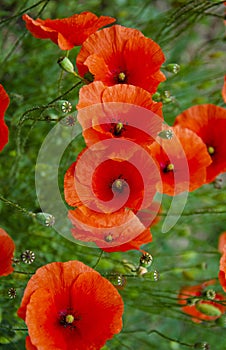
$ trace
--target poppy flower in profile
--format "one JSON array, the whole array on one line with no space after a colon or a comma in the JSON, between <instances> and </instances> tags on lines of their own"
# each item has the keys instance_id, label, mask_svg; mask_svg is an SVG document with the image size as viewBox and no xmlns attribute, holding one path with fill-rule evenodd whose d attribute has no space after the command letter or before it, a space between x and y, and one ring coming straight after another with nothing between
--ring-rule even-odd
<instances>
[{"instance_id":1,"label":"poppy flower in profile","mask_svg":"<svg viewBox=\"0 0 226 350\"><path fill-rule=\"evenodd\" d=\"M172 139L160 139L152 144L149 148L151 155L158 165L161 177L161 183L158 184L158 191L171 196L178 194L185 191L193 191L203 185L206 180L206 168L211 162L211 158L208 153L205 145L200 137L190 130L179 126L171 128L173 135Z\"/></svg>"},{"instance_id":2,"label":"poppy flower in profile","mask_svg":"<svg viewBox=\"0 0 226 350\"><path fill-rule=\"evenodd\" d=\"M191 130L197 134L201 138L205 144L209 154L211 155L212 162L207 168L206 183L212 182L219 174L226 171L226 140L225 136L226 124L226 109L215 105L209 104L202 105L193 106L186 110L176 117L175 124Z\"/></svg>"},{"instance_id":3,"label":"poppy flower in profile","mask_svg":"<svg viewBox=\"0 0 226 350\"><path fill-rule=\"evenodd\" d=\"M218 277L221 285L225 293L226 291L226 245L224 245L223 252L223 253L220 260L220 264L219 273Z\"/></svg>"},{"instance_id":4,"label":"poppy flower in profile","mask_svg":"<svg viewBox=\"0 0 226 350\"><path fill-rule=\"evenodd\" d=\"M224 233L223 231L219 237L218 246L218 248L219 252L223 254L224 246L226 246L226 230Z\"/></svg>"},{"instance_id":5,"label":"poppy flower in profile","mask_svg":"<svg viewBox=\"0 0 226 350\"><path fill-rule=\"evenodd\" d=\"M8 128L4 121L4 115L8 107L10 101L8 95L2 85L0 83L0 152L8 142L8 135L9 133Z\"/></svg>"},{"instance_id":6,"label":"poppy flower in profile","mask_svg":"<svg viewBox=\"0 0 226 350\"><path fill-rule=\"evenodd\" d=\"M83 12L79 14L74 14L73 16L66 18L53 20L49 19L43 20L39 18L35 20L26 14L25 13L22 17L26 23L26 27L31 33L34 37L42 39L49 39L59 46L61 50L71 50L75 46L79 46L92 34L102 27L115 22L115 19L110 17L104 16L98 17L94 14L90 12Z\"/></svg>"},{"instance_id":7,"label":"poppy flower in profile","mask_svg":"<svg viewBox=\"0 0 226 350\"><path fill-rule=\"evenodd\" d=\"M97 81L81 88L79 94L79 102L77 106L78 114L78 119L83 129L83 135L87 146L108 138L128 139L141 145L151 144L159 131L161 131L163 118L162 113L162 103L157 103L152 100L152 95L147 91L134 85L120 84L108 87L104 85L101 81Z\"/></svg>"},{"instance_id":8,"label":"poppy flower in profile","mask_svg":"<svg viewBox=\"0 0 226 350\"><path fill-rule=\"evenodd\" d=\"M105 343L109 339L121 331L122 325L123 303L122 299L117 290L108 280L104 278L97 272L89 267L78 261L70 261L65 263L57 262L48 264L39 268L29 281L25 290L21 305L18 311L18 316L24 320L28 328L29 338L26 339L26 345L28 350L41 349L45 350L66 349L82 350L95 349L100 349Z\"/></svg>"},{"instance_id":9,"label":"poppy flower in profile","mask_svg":"<svg viewBox=\"0 0 226 350\"><path fill-rule=\"evenodd\" d=\"M69 211L69 219L71 220L73 227L71 231L74 238L84 242L92 242L94 243L103 250L107 252L122 252L135 249L139 250L142 244L146 244L152 241L152 236L150 230L150 228L145 226L146 222L144 224L132 210L123 209L114 213L107 214L94 211L84 206L80 207ZM157 213L151 212L149 220L149 227L154 219Z\"/></svg>"},{"instance_id":10,"label":"poppy flower in profile","mask_svg":"<svg viewBox=\"0 0 226 350\"><path fill-rule=\"evenodd\" d=\"M64 192L66 202L71 206L75 207L84 205L94 210L106 213L112 213L123 208L129 208L135 211L147 208L151 205L154 196L156 192L156 183L159 179L158 169L150 156L144 149L139 147L133 143L121 140L111 140L109 149L104 146L109 144L108 140L97 143L99 147L93 150L89 148L84 149L80 154L76 161L70 166L65 175L64 182Z\"/></svg>"},{"instance_id":11,"label":"poppy flower in profile","mask_svg":"<svg viewBox=\"0 0 226 350\"><path fill-rule=\"evenodd\" d=\"M119 25L115 25L109 28L106 28L91 35L83 44L80 52L77 57L76 62L79 74L82 76L89 72L94 75L94 81L102 81L104 85L111 86L117 84L128 84L138 86L154 94L160 82L165 81L165 75L159 70L165 59L162 51L158 44L146 37L138 30L124 27Z\"/></svg>"},{"instance_id":12,"label":"poppy flower in profile","mask_svg":"<svg viewBox=\"0 0 226 350\"><path fill-rule=\"evenodd\" d=\"M12 263L12 259L14 254L15 249L15 245L13 241L9 235L1 228L0 229L0 276L6 276L12 273L13 271Z\"/></svg>"},{"instance_id":13,"label":"poppy flower in profile","mask_svg":"<svg viewBox=\"0 0 226 350\"><path fill-rule=\"evenodd\" d=\"M182 307L182 311L188 315L192 316L192 321L199 323L203 321L213 321L220 317L226 311L226 307L222 304L217 302L220 301L225 300L225 297L211 289L208 291L207 287L214 284L216 280L211 280L201 284L193 286L189 286L183 287L180 291L178 298L178 302Z\"/></svg>"}]
</instances>

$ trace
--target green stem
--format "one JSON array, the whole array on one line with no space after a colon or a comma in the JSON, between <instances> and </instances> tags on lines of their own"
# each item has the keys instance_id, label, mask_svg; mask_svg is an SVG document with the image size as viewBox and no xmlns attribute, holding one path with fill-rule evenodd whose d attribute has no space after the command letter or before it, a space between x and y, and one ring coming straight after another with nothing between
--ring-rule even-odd
<instances>
[{"instance_id":1,"label":"green stem","mask_svg":"<svg viewBox=\"0 0 226 350\"><path fill-rule=\"evenodd\" d=\"M96 268L100 261L102 256L103 256L104 251L102 249L95 264L92 268L95 269Z\"/></svg>"},{"instance_id":2,"label":"green stem","mask_svg":"<svg viewBox=\"0 0 226 350\"><path fill-rule=\"evenodd\" d=\"M35 217L35 213L32 212L20 206L20 205L5 198L0 194L0 200L10 206L16 209L24 214L28 216Z\"/></svg>"},{"instance_id":3,"label":"green stem","mask_svg":"<svg viewBox=\"0 0 226 350\"><path fill-rule=\"evenodd\" d=\"M32 275L35 273L33 272L27 272L15 270L12 272L15 273L26 275Z\"/></svg>"}]
</instances>

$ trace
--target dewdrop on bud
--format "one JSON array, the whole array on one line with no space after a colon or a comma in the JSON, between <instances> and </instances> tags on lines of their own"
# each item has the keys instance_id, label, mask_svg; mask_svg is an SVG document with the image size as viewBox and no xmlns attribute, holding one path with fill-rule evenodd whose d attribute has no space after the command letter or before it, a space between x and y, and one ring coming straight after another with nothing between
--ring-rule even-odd
<instances>
[{"instance_id":1,"label":"dewdrop on bud","mask_svg":"<svg viewBox=\"0 0 226 350\"><path fill-rule=\"evenodd\" d=\"M148 252L144 252L141 257L140 260L140 266L147 268L147 267L151 266L151 265L153 261L153 257Z\"/></svg>"},{"instance_id":2,"label":"dewdrop on bud","mask_svg":"<svg viewBox=\"0 0 226 350\"><path fill-rule=\"evenodd\" d=\"M169 129L168 130L164 130L158 133L158 136L162 138L163 139L168 139L168 140L172 139L173 135L173 131Z\"/></svg>"},{"instance_id":3,"label":"dewdrop on bud","mask_svg":"<svg viewBox=\"0 0 226 350\"><path fill-rule=\"evenodd\" d=\"M70 73L74 74L75 73L73 64L72 63L67 57L60 57L57 62L62 69L67 72Z\"/></svg>"},{"instance_id":4,"label":"dewdrop on bud","mask_svg":"<svg viewBox=\"0 0 226 350\"><path fill-rule=\"evenodd\" d=\"M118 289L123 289L125 287L126 283L126 279L123 275L115 273L116 274L111 274L111 275L107 277L110 282Z\"/></svg>"},{"instance_id":5,"label":"dewdrop on bud","mask_svg":"<svg viewBox=\"0 0 226 350\"><path fill-rule=\"evenodd\" d=\"M156 270L149 272L145 274L144 273L144 277L150 280L150 281L157 282L159 280L160 276L159 272Z\"/></svg>"},{"instance_id":6,"label":"dewdrop on bud","mask_svg":"<svg viewBox=\"0 0 226 350\"><path fill-rule=\"evenodd\" d=\"M210 345L206 342L199 342L194 344L194 349L209 350L210 350Z\"/></svg>"},{"instance_id":7,"label":"dewdrop on bud","mask_svg":"<svg viewBox=\"0 0 226 350\"><path fill-rule=\"evenodd\" d=\"M34 262L35 258L35 253L33 251L29 250L25 250L21 255L21 259L23 263L24 262L26 264L30 264Z\"/></svg>"},{"instance_id":8,"label":"dewdrop on bud","mask_svg":"<svg viewBox=\"0 0 226 350\"><path fill-rule=\"evenodd\" d=\"M52 215L47 213L41 212L39 213L38 213L34 215L37 221L44 226L49 227L53 226L55 223L55 217Z\"/></svg>"},{"instance_id":9,"label":"dewdrop on bud","mask_svg":"<svg viewBox=\"0 0 226 350\"><path fill-rule=\"evenodd\" d=\"M196 303L196 309L202 313L208 316L218 317L222 314L220 310L216 307L214 305L201 302L197 302L199 303Z\"/></svg>"},{"instance_id":10,"label":"dewdrop on bud","mask_svg":"<svg viewBox=\"0 0 226 350\"><path fill-rule=\"evenodd\" d=\"M216 292L212 289L210 289L206 291L205 294L208 299L213 300L214 300L216 296Z\"/></svg>"},{"instance_id":11,"label":"dewdrop on bud","mask_svg":"<svg viewBox=\"0 0 226 350\"><path fill-rule=\"evenodd\" d=\"M165 70L174 74L177 74L180 70L180 66L178 64L174 63L171 63L167 65L164 67Z\"/></svg>"},{"instance_id":12,"label":"dewdrop on bud","mask_svg":"<svg viewBox=\"0 0 226 350\"><path fill-rule=\"evenodd\" d=\"M56 102L55 101L54 107L55 105L55 108L61 112L66 113L68 113L72 111L72 105L69 101L65 100L60 100Z\"/></svg>"},{"instance_id":13,"label":"dewdrop on bud","mask_svg":"<svg viewBox=\"0 0 226 350\"><path fill-rule=\"evenodd\" d=\"M8 291L8 296L10 299L14 299L15 298L17 293L16 294L16 289L12 287L13 288L9 288Z\"/></svg>"}]
</instances>

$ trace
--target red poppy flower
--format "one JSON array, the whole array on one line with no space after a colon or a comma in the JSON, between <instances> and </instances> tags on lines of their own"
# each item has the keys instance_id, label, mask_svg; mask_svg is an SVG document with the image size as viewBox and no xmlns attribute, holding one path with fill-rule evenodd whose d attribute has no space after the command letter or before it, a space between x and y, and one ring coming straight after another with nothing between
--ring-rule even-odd
<instances>
[{"instance_id":1,"label":"red poppy flower","mask_svg":"<svg viewBox=\"0 0 226 350\"><path fill-rule=\"evenodd\" d=\"M31 33L34 37L42 39L50 39L56 44L63 50L71 50L74 46L78 46L82 44L89 36L95 32L100 28L111 23L115 22L115 19L110 17L104 16L98 17L94 14L90 12L83 12L79 14L74 14L73 16L66 18L53 20L49 19L43 20L39 18L35 20L30 17L25 13L22 18L26 23L26 27Z\"/></svg>"},{"instance_id":2,"label":"red poppy flower","mask_svg":"<svg viewBox=\"0 0 226 350\"><path fill-rule=\"evenodd\" d=\"M156 161L160 171L162 181L158 185L158 191L172 196L185 191L193 191L203 185L206 180L206 167L211 163L211 159L201 138L190 130L179 126L176 126L171 129L174 135L171 139L160 139L152 144L149 148L152 156Z\"/></svg>"},{"instance_id":3,"label":"red poppy flower","mask_svg":"<svg viewBox=\"0 0 226 350\"><path fill-rule=\"evenodd\" d=\"M148 243L152 241L152 236L149 229L145 225L138 216L134 214L132 210L125 209L115 212L116 213L105 214L91 210L84 206L69 211L69 218L73 225L72 234L75 239L85 242L92 242L102 249L107 252L115 252L122 251L122 252L134 249L139 250L141 245ZM158 212L151 212L150 210L149 227Z\"/></svg>"},{"instance_id":4,"label":"red poppy flower","mask_svg":"<svg viewBox=\"0 0 226 350\"><path fill-rule=\"evenodd\" d=\"M220 237L219 235L218 247L219 252L223 254L224 245L225 247L226 245L226 231L222 233L221 233Z\"/></svg>"},{"instance_id":5,"label":"red poppy flower","mask_svg":"<svg viewBox=\"0 0 226 350\"><path fill-rule=\"evenodd\" d=\"M0 276L6 276L12 273L13 272L12 261L13 256L15 249L15 245L13 241L9 235L2 229L0 227Z\"/></svg>"},{"instance_id":6,"label":"red poppy flower","mask_svg":"<svg viewBox=\"0 0 226 350\"><path fill-rule=\"evenodd\" d=\"M95 143L108 138L125 138L137 143L140 145L151 144L159 131L161 131L163 118L162 115L162 103L157 103L153 101L150 93L139 87L125 84L123 85L118 84L107 88L102 82L98 81L85 86L81 89L79 95L79 102L76 108L79 110L78 119L83 129L83 135L87 145L89 146Z\"/></svg>"},{"instance_id":7,"label":"red poppy flower","mask_svg":"<svg viewBox=\"0 0 226 350\"><path fill-rule=\"evenodd\" d=\"M222 90L222 94L223 100L226 104L226 74L224 77L224 82Z\"/></svg>"},{"instance_id":8,"label":"red poppy flower","mask_svg":"<svg viewBox=\"0 0 226 350\"><path fill-rule=\"evenodd\" d=\"M222 304L216 302L218 301L225 300L224 296L213 291L214 295L210 289L210 291L212 300L208 300L208 293L205 288L215 283L215 280L211 280L201 284L193 286L186 286L181 289L178 297L178 301L180 305L185 305L181 308L183 312L191 316L193 321L197 323L204 321L211 321L215 320L221 316L221 314L225 313L226 307Z\"/></svg>"},{"instance_id":9,"label":"red poppy flower","mask_svg":"<svg viewBox=\"0 0 226 350\"><path fill-rule=\"evenodd\" d=\"M226 171L226 140L225 136L226 122L226 109L221 107L210 104L201 105L193 106L183 112L183 113L176 117L175 124L190 129L198 135L202 139L205 144L208 151L212 159L212 163L207 167L207 173L206 182L208 183L212 181L221 173Z\"/></svg>"},{"instance_id":10,"label":"red poppy flower","mask_svg":"<svg viewBox=\"0 0 226 350\"><path fill-rule=\"evenodd\" d=\"M4 121L4 116L5 112L7 109L10 101L8 96L2 85L0 83L0 152L8 142L8 128Z\"/></svg>"},{"instance_id":11,"label":"red poppy flower","mask_svg":"<svg viewBox=\"0 0 226 350\"><path fill-rule=\"evenodd\" d=\"M158 44L146 37L138 30L117 25L113 26L102 30L93 34L84 42L76 60L78 69L80 75L84 76L88 71L92 73L95 81L102 81L105 85L109 86L117 84L129 84L141 87L147 90L151 93L155 92L160 82L165 81L165 76L159 70L165 59L162 51Z\"/></svg>"},{"instance_id":12,"label":"red poppy flower","mask_svg":"<svg viewBox=\"0 0 226 350\"><path fill-rule=\"evenodd\" d=\"M60 349L64 350L71 349L77 350L100 349L105 343L109 339L115 334L121 331L122 325L123 302L116 288L107 280L94 270L78 261L71 261L63 263L57 262L46 265L38 269L29 281L24 293L21 305L18 311L18 316L25 320L30 338L27 341L28 349L34 349L53 350Z\"/></svg>"},{"instance_id":13,"label":"red poppy flower","mask_svg":"<svg viewBox=\"0 0 226 350\"><path fill-rule=\"evenodd\" d=\"M76 162L72 164L66 173L64 182L65 200L71 206L76 207L81 205L85 205L91 209L105 213L111 213L123 208L129 208L135 211L150 207L156 191L156 183L159 179L158 169L149 154L143 149L131 142L124 140L104 140L98 143L98 149L86 148L79 156ZM108 148L105 147L110 144Z\"/></svg>"},{"instance_id":14,"label":"red poppy flower","mask_svg":"<svg viewBox=\"0 0 226 350\"><path fill-rule=\"evenodd\" d=\"M226 245L224 245L223 252L222 256L220 260L220 268L219 275L218 275L220 283L224 291L226 292Z\"/></svg>"}]
</instances>

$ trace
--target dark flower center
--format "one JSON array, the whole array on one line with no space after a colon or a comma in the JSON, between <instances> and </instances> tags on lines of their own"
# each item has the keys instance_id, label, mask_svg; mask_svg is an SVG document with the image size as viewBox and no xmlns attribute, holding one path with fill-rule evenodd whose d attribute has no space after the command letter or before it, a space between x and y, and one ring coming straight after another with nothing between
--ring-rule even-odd
<instances>
[{"instance_id":1,"label":"dark flower center","mask_svg":"<svg viewBox=\"0 0 226 350\"><path fill-rule=\"evenodd\" d=\"M174 165L171 163L170 163L163 168L163 172L166 173L170 172L174 170Z\"/></svg>"},{"instance_id":2,"label":"dark flower center","mask_svg":"<svg viewBox=\"0 0 226 350\"><path fill-rule=\"evenodd\" d=\"M112 123L111 126L110 130L109 130L112 134L113 135L117 137L120 137L125 130L124 124L121 122L117 122L119 123Z\"/></svg>"},{"instance_id":3,"label":"dark flower center","mask_svg":"<svg viewBox=\"0 0 226 350\"><path fill-rule=\"evenodd\" d=\"M59 317L59 321L60 325L64 326L64 328L74 329L76 327L75 324L80 318L81 317L76 316L73 310L69 309L65 312L61 312Z\"/></svg>"},{"instance_id":4,"label":"dark flower center","mask_svg":"<svg viewBox=\"0 0 226 350\"><path fill-rule=\"evenodd\" d=\"M216 152L215 151L214 147L210 146L208 148L208 152L211 156L212 155Z\"/></svg>"},{"instance_id":5,"label":"dark flower center","mask_svg":"<svg viewBox=\"0 0 226 350\"><path fill-rule=\"evenodd\" d=\"M110 232L109 234L107 234L104 238L107 243L111 243L114 239L113 240L113 236Z\"/></svg>"},{"instance_id":6,"label":"dark flower center","mask_svg":"<svg viewBox=\"0 0 226 350\"><path fill-rule=\"evenodd\" d=\"M124 83L126 79L126 74L124 72L120 72L118 75L117 79L118 81L118 83Z\"/></svg>"},{"instance_id":7,"label":"dark flower center","mask_svg":"<svg viewBox=\"0 0 226 350\"><path fill-rule=\"evenodd\" d=\"M123 179L119 178L117 179L113 182L112 187L113 192L122 193L125 187L127 187L127 182Z\"/></svg>"}]
</instances>

